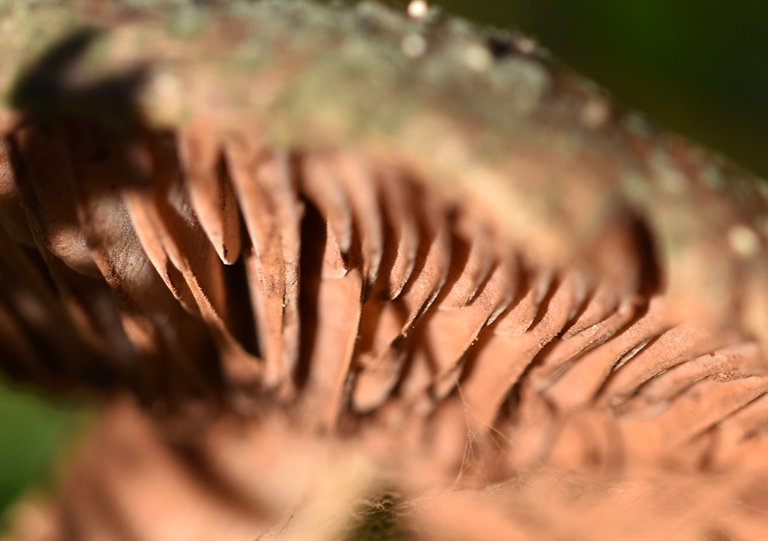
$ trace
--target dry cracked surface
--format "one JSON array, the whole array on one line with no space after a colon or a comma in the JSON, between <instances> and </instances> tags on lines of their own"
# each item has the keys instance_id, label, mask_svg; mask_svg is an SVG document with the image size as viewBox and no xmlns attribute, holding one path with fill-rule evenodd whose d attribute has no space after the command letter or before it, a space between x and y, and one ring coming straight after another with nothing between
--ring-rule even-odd
<instances>
[{"instance_id":1,"label":"dry cracked surface","mask_svg":"<svg viewBox=\"0 0 768 541\"><path fill-rule=\"evenodd\" d=\"M7 376L58 392L77 392L105 404L106 413L80 450L54 499L21 505L12 539L417 539L762 539L768 532L768 470L764 458L768 420L768 185L613 104L601 91L560 67L523 35L484 30L433 12L408 15L367 3L354 8L295 2L236 2L210 10L169 4L151 11L79 2L79 8L9 6L1 23L9 30L0 82L7 100L0 110L0 363ZM362 534L359 528L383 502L392 502L390 533Z\"/></svg>"}]
</instances>

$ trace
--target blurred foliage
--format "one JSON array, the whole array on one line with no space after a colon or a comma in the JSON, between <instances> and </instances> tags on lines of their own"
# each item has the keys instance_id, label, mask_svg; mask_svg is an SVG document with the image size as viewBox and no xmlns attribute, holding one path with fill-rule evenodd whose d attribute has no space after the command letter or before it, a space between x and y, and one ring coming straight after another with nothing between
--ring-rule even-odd
<instances>
[{"instance_id":1,"label":"blurred foliage","mask_svg":"<svg viewBox=\"0 0 768 541\"><path fill-rule=\"evenodd\" d=\"M35 481L42 483L50 481L54 473L57 453L68 440L76 433L84 414L70 405L47 402L26 391L4 386L0 388L0 514L4 511L30 482ZM2 525L5 517L0 517L0 525Z\"/></svg>"},{"instance_id":2,"label":"blurred foliage","mask_svg":"<svg viewBox=\"0 0 768 541\"><path fill-rule=\"evenodd\" d=\"M441 6L447 11L496 27L518 27L532 34L566 64L602 84L627 105L640 109L671 129L681 132L727 155L764 176L768 176L768 96L768 3L764 0L741 0L734 2L703 0L486 0L477 3L463 0L434 0L432 4ZM29 484L50 476L56 449L71 436L79 418L75 409L55 403L45 402L20 391L0 390L0 512Z\"/></svg>"}]
</instances>

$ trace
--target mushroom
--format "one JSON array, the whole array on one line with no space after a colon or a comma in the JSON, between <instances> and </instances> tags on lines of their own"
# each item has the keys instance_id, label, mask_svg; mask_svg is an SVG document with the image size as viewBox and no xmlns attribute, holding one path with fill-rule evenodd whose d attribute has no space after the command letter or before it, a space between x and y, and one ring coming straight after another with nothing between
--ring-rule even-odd
<instances>
[{"instance_id":1,"label":"mushroom","mask_svg":"<svg viewBox=\"0 0 768 541\"><path fill-rule=\"evenodd\" d=\"M371 510L382 509L399 535L415 539L633 539L692 539L721 534L750 539L765 529L764 437L768 408L768 276L765 272L768 196L762 182L610 102L599 89L559 67L524 37L494 33L426 12L415 18L368 2L352 8L292 0L199 7L165 4L151 11L126 6L12 6L5 15L0 82L9 98L0 113L0 340L5 373L57 392L85 393L107 410L77 456L54 502L23 507L17 522L18 539L355 539Z\"/></svg>"}]
</instances>

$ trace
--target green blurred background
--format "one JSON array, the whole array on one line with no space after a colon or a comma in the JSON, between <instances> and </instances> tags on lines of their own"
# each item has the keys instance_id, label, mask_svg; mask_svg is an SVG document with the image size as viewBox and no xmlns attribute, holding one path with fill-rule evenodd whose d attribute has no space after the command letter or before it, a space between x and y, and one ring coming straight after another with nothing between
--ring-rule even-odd
<instances>
[{"instance_id":1,"label":"green blurred background","mask_svg":"<svg viewBox=\"0 0 768 541\"><path fill-rule=\"evenodd\" d=\"M515 26L531 33L565 63L602 84L627 105L640 109L671 129L681 132L728 156L764 176L768 176L768 1L762 0L574 0L444 0L431 2L449 11L486 24L501 27ZM82 413L70 405L47 402L0 384L0 430L0 512L29 484L47 484L55 470L57 451L78 432Z\"/></svg>"},{"instance_id":2,"label":"green blurred background","mask_svg":"<svg viewBox=\"0 0 768 541\"><path fill-rule=\"evenodd\" d=\"M63 454L63 449L74 437L79 430L85 417L84 412L67 403L58 403L43 400L32 393L0 382L0 514L0 532L6 524L8 516L3 512L17 497L21 491L32 484L42 487L48 485L54 476L57 457Z\"/></svg>"},{"instance_id":3,"label":"green blurred background","mask_svg":"<svg viewBox=\"0 0 768 541\"><path fill-rule=\"evenodd\" d=\"M482 23L500 27L516 27L529 32L566 64L604 86L623 103L647 113L665 127L682 133L728 156L763 176L768 176L768 0L530 0L433 0L431 4Z\"/></svg>"}]
</instances>

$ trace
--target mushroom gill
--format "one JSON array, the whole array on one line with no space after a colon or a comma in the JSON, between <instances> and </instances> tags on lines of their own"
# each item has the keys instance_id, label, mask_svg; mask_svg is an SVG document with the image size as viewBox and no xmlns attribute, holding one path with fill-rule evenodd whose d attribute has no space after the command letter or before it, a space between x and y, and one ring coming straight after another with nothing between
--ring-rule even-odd
<instances>
[{"instance_id":1,"label":"mushroom gill","mask_svg":"<svg viewBox=\"0 0 768 541\"><path fill-rule=\"evenodd\" d=\"M14 31L0 49L9 61L0 70L8 105L0 110L0 340L6 374L60 392L84 392L106 404L107 413L81 451L48 514L21 513L18 539L351 539L366 500L393 493L398 516L413 539L561 539L577 533L591 539L650 538L700 539L725 530L737 538L752 538L767 526L763 428L768 420L768 276L765 272L768 199L765 184L612 104L606 96L512 34L478 30L465 22L435 15L415 18L372 4L331 7L299 1L235 2L210 9L166 3L152 10L80 2L77 7L13 5L3 22Z\"/></svg>"}]
</instances>

